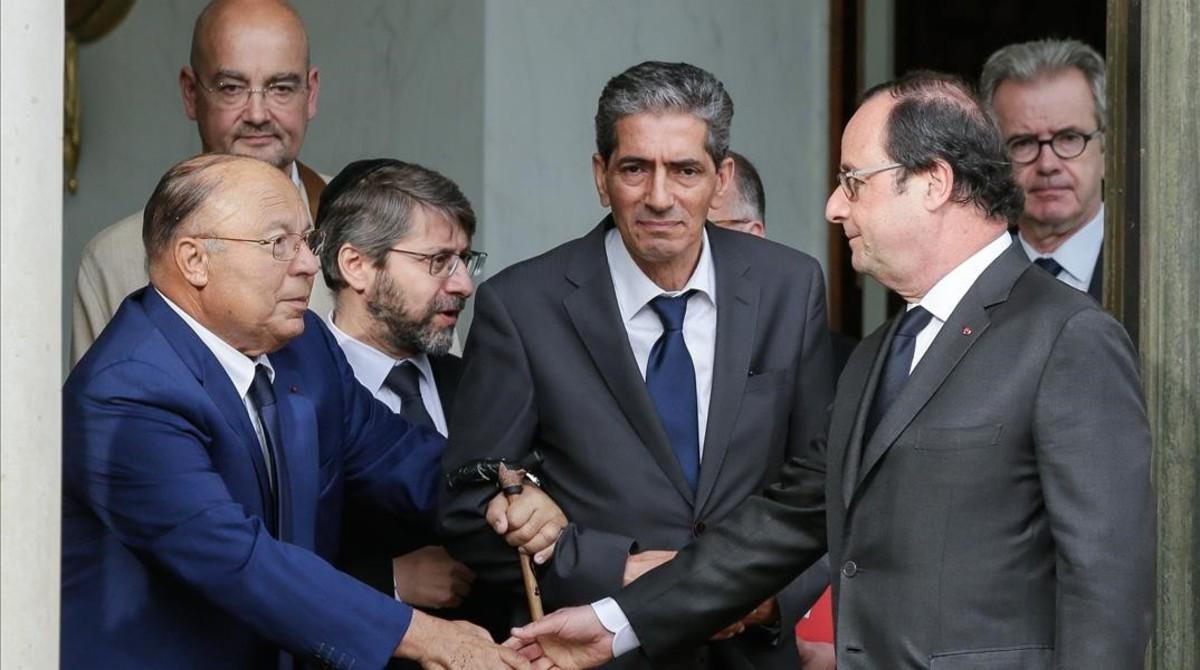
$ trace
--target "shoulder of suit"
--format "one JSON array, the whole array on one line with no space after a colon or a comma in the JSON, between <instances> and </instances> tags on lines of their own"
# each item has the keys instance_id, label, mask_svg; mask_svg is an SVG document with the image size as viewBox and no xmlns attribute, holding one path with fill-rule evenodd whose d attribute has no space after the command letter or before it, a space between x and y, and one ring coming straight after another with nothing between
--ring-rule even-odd
<instances>
[{"instance_id":1,"label":"shoulder of suit","mask_svg":"<svg viewBox=\"0 0 1200 670\"><path fill-rule=\"evenodd\" d=\"M143 211L138 211L105 228L95 235L86 245L83 253L85 259L91 256L107 256L117 253L128 256L131 250L136 254L144 253L142 242L142 227Z\"/></svg>"},{"instance_id":2,"label":"shoulder of suit","mask_svg":"<svg viewBox=\"0 0 1200 670\"><path fill-rule=\"evenodd\" d=\"M731 249L762 272L790 274L796 272L803 274L821 271L820 264L814 257L809 254L771 239L713 226L709 228L709 238L714 247L720 246Z\"/></svg>"},{"instance_id":3,"label":"shoulder of suit","mask_svg":"<svg viewBox=\"0 0 1200 670\"><path fill-rule=\"evenodd\" d=\"M508 266L493 276L486 282L495 288L515 284L523 287L536 286L548 286L551 280L562 277L571 265L571 261L579 252L590 253L586 248L589 243L588 236L586 235L561 244L547 251ZM603 248L601 244L597 253L603 255Z\"/></svg>"}]
</instances>

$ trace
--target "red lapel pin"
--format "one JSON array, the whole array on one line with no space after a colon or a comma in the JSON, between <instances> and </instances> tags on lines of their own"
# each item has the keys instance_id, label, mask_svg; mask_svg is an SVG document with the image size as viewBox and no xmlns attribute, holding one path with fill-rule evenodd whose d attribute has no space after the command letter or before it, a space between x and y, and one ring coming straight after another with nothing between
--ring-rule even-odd
<instances>
[{"instance_id":1,"label":"red lapel pin","mask_svg":"<svg viewBox=\"0 0 1200 670\"><path fill-rule=\"evenodd\" d=\"M973 331L972 330L969 326L962 328L962 334L967 336L971 335Z\"/></svg>"}]
</instances>

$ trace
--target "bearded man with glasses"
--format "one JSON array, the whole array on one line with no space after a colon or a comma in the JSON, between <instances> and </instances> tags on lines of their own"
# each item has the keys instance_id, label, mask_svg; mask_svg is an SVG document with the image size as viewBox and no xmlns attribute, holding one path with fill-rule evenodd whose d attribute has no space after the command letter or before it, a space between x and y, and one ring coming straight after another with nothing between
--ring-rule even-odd
<instances>
[{"instance_id":1,"label":"bearded man with glasses","mask_svg":"<svg viewBox=\"0 0 1200 670\"><path fill-rule=\"evenodd\" d=\"M276 0L214 0L199 14L194 27L189 64L180 69L179 82L186 115L197 124L203 152L236 154L264 160L288 176L315 219L318 200L328 178L297 161L309 122L316 114L320 85L319 70L310 64L308 36L297 12L286 3ZM123 298L148 282L141 242L142 212L138 212L99 232L85 247L76 281L73 311L71 352L73 364L79 361L117 310ZM320 289L311 297L313 310L326 314L333 304L327 291Z\"/></svg>"},{"instance_id":2,"label":"bearded man with glasses","mask_svg":"<svg viewBox=\"0 0 1200 670\"><path fill-rule=\"evenodd\" d=\"M1017 237L1030 259L1068 285L1088 292L1099 302L1102 298L1103 203L1105 104L1105 62L1095 50L1080 41L1047 39L1006 46L995 52L983 66L980 89L1005 140L1018 182L1025 193L1025 209L1018 221Z\"/></svg>"}]
</instances>

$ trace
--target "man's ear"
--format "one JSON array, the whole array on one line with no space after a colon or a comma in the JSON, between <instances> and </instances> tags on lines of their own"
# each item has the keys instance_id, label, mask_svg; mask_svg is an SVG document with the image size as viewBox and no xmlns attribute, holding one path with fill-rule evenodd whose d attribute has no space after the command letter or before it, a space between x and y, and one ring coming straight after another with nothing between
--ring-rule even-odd
<instances>
[{"instance_id":1,"label":"man's ear","mask_svg":"<svg viewBox=\"0 0 1200 670\"><path fill-rule=\"evenodd\" d=\"M710 209L718 209L725 204L725 200L730 191L735 168L733 158L727 157L716 167L717 185L710 202Z\"/></svg>"},{"instance_id":2,"label":"man's ear","mask_svg":"<svg viewBox=\"0 0 1200 670\"><path fill-rule=\"evenodd\" d=\"M344 244L338 251L336 258L340 274L347 285L357 293L365 293L373 283L377 270L371 260L350 244Z\"/></svg>"},{"instance_id":3,"label":"man's ear","mask_svg":"<svg viewBox=\"0 0 1200 670\"><path fill-rule=\"evenodd\" d=\"M308 73L307 82L308 92L306 104L307 120L311 120L317 115L318 105L320 74L318 68L311 68Z\"/></svg>"},{"instance_id":4,"label":"man's ear","mask_svg":"<svg viewBox=\"0 0 1200 670\"><path fill-rule=\"evenodd\" d=\"M764 223L760 220L752 220L747 225L744 232L760 237L765 237L765 228Z\"/></svg>"},{"instance_id":5,"label":"man's ear","mask_svg":"<svg viewBox=\"0 0 1200 670\"><path fill-rule=\"evenodd\" d=\"M179 76L179 83L183 102L186 114L189 120L195 121L197 118L197 91L198 81L194 72L190 66L185 65L181 69Z\"/></svg>"},{"instance_id":6,"label":"man's ear","mask_svg":"<svg viewBox=\"0 0 1200 670\"><path fill-rule=\"evenodd\" d=\"M605 178L606 174L606 163L599 153L595 153L592 157L592 164L595 183L602 207L608 208L611 206Z\"/></svg>"},{"instance_id":7,"label":"man's ear","mask_svg":"<svg viewBox=\"0 0 1200 670\"><path fill-rule=\"evenodd\" d=\"M952 168L945 160L936 159L933 166L924 173L927 183L924 201L926 208L931 211L938 209L951 199L954 187L954 176Z\"/></svg>"},{"instance_id":8,"label":"man's ear","mask_svg":"<svg viewBox=\"0 0 1200 670\"><path fill-rule=\"evenodd\" d=\"M197 289L205 287L209 281L211 254L206 244L203 240L193 237L181 237L174 244L172 250L172 257L183 278L190 284Z\"/></svg>"}]
</instances>

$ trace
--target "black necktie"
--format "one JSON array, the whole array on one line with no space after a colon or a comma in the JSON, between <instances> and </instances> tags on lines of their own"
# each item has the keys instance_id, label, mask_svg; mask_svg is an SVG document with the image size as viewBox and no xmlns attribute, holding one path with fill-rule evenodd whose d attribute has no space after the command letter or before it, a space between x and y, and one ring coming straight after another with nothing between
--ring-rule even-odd
<instances>
[{"instance_id":1,"label":"black necktie","mask_svg":"<svg viewBox=\"0 0 1200 670\"><path fill-rule=\"evenodd\" d=\"M686 345L682 330L688 300L694 291L689 291L676 297L659 296L649 303L662 322L665 331L654 344L649 356L646 374L647 389L655 405L672 448L682 468L686 480L694 494L698 484L699 457L698 416L695 372L692 359Z\"/></svg>"},{"instance_id":2,"label":"black necktie","mask_svg":"<svg viewBox=\"0 0 1200 670\"><path fill-rule=\"evenodd\" d=\"M1051 257L1043 257L1034 259L1033 263L1049 273L1053 276L1057 277L1062 272L1063 268L1060 264Z\"/></svg>"},{"instance_id":3,"label":"black necktie","mask_svg":"<svg viewBox=\"0 0 1200 670\"><path fill-rule=\"evenodd\" d=\"M282 450L281 429L275 395L267 367L258 363L255 372L255 376L248 392L248 396L258 415L266 443L263 445L264 459L269 478L272 497L267 506L267 524L273 535L278 527L276 500L278 488L279 456Z\"/></svg>"},{"instance_id":4,"label":"black necktie","mask_svg":"<svg viewBox=\"0 0 1200 670\"><path fill-rule=\"evenodd\" d=\"M892 340L888 356L876 390L875 396L870 408L866 429L863 436L863 446L868 442L879 422L907 382L912 364L916 337L930 322L932 315L922 307L917 306L907 312L903 317Z\"/></svg>"},{"instance_id":5,"label":"black necktie","mask_svg":"<svg viewBox=\"0 0 1200 670\"><path fill-rule=\"evenodd\" d=\"M410 361L405 361L393 367L386 377L384 384L401 399L401 408L400 415L412 424L436 430L435 424L426 409L420 390L421 371Z\"/></svg>"}]
</instances>

